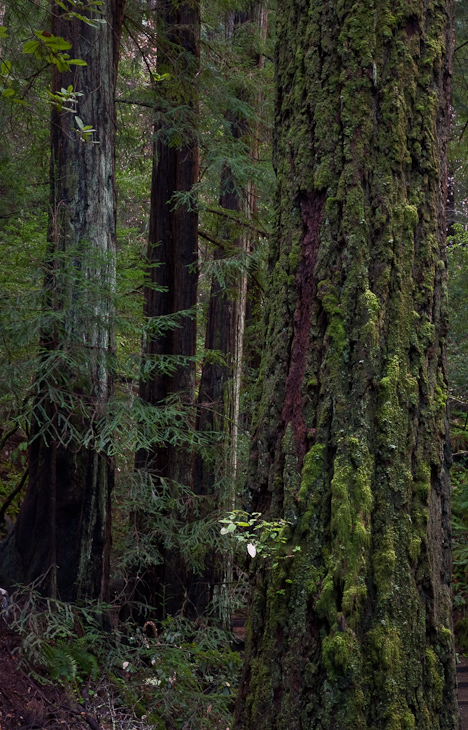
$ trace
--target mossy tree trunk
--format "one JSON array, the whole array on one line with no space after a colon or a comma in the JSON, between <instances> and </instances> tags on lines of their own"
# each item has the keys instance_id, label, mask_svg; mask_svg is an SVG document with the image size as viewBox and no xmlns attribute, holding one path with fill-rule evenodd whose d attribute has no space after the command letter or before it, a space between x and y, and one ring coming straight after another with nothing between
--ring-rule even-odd
<instances>
[{"instance_id":1,"label":"mossy tree trunk","mask_svg":"<svg viewBox=\"0 0 468 730\"><path fill-rule=\"evenodd\" d=\"M45 575L40 589L69 601L82 596L105 597L109 570L110 540L110 495L113 483L113 465L106 453L84 444L82 438L103 417L112 386L108 363L113 351L112 313L115 278L115 175L114 152L115 128L114 95L120 34L125 0L106 0L102 9L107 22L91 25L76 19L64 20L62 9L54 5L52 12L52 34L71 40L70 57L86 62L86 66L74 66L62 74L53 66L52 92L56 93L70 85L79 93L75 115L66 110L52 109L51 142L49 247L44 288L44 324L41 343L42 357L36 381L36 397L29 450L29 482L26 496L13 531L4 542L0 555L0 573L5 582L31 582ZM83 141L76 118L94 128L91 141Z\"/></svg>"},{"instance_id":2,"label":"mossy tree trunk","mask_svg":"<svg viewBox=\"0 0 468 730\"><path fill-rule=\"evenodd\" d=\"M148 318L173 317L177 325L147 336L143 348L143 360L152 363L151 373L141 378L139 391L141 399L158 407L170 396L178 397L182 406L182 417L186 418L194 404L196 337L195 309L197 302L198 218L195 188L199 174L199 157L197 135L197 76L199 69L200 8L198 2L176 2L161 0L156 7L160 43L158 47L158 74L170 73L170 79L159 83L160 106L166 109L166 115L160 114L155 122L148 253L150 283L145 289L144 315ZM179 550L166 550L162 544L158 546L164 563L147 569L140 588L152 605L159 604L161 617L180 611L186 600L186 565ZM163 446L159 444L151 451L141 451L137 454L136 468L149 473L156 483L161 478L174 485L174 495L178 484L190 487L193 455L189 440L184 444ZM170 373L157 366L160 355L164 358L180 358L181 362ZM144 514L137 521L143 530Z\"/></svg>"},{"instance_id":3,"label":"mossy tree trunk","mask_svg":"<svg viewBox=\"0 0 468 730\"><path fill-rule=\"evenodd\" d=\"M270 568L257 565L244 668L234 727L261 730L452 729L458 727L451 615L450 500L445 368L446 294L445 219L453 4L449 1L366 0L354 3L287 0L278 6L277 86L275 155L278 183L276 236L273 242L266 322L266 341L261 369L263 388L256 416L251 485L254 509L289 520L287 546Z\"/></svg>"}]
</instances>

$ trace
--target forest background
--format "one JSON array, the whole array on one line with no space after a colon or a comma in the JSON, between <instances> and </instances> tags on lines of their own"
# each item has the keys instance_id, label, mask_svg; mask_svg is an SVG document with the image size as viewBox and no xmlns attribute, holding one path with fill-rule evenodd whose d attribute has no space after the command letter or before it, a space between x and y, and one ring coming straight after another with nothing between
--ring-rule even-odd
<instances>
[{"instance_id":1,"label":"forest background","mask_svg":"<svg viewBox=\"0 0 468 730\"><path fill-rule=\"evenodd\" d=\"M14 1L0 7L1 96L0 107L0 302L0 401L2 432L0 507L2 538L12 533L30 476L31 445L42 439L49 452L70 447L102 456L109 470L105 488L112 491L112 549L103 578L71 596L76 603L61 603L67 588L58 586L46 558L29 578L35 585L16 597L21 610L14 619L35 676L53 678L78 695L91 687L102 714L103 696L112 713L135 714L128 722L159 727L227 727L238 677L239 657L232 633L232 615L242 625L247 597L249 560L256 552L272 557L281 538L281 523L264 523L255 515L234 513L247 503L245 495L250 429L262 339L261 318L275 186L272 163L274 3L202 2L199 17L190 17L200 39L192 49L168 3L126 3L115 92L117 220L116 253L60 245L61 196L51 196L57 169L50 165L51 113L66 119L68 139L77 146L103 145L98 119L83 114L80 84L52 85L51 74L80 68L81 55L55 39L69 38L67 24L102 21L98 3L66 3L67 18L54 34L48 3ZM468 339L465 332L468 297L467 171L468 83L468 4L457 1L449 219L451 329L449 342L453 499L455 603L459 649L468 649L468 466ZM182 226L190 253L198 252L190 267L175 260L173 281L160 281L154 257L160 237L150 214L159 204L173 216L167 226ZM175 186L164 198L164 183L175 164L181 170L195 148L199 161L195 184ZM104 322L110 335L102 361L92 351L86 338ZM105 395L86 390L90 371L105 371ZM44 604L38 595L45 585L52 600ZM172 286L177 289L175 300L164 298ZM102 616L112 617L110 630Z\"/></svg>"}]
</instances>

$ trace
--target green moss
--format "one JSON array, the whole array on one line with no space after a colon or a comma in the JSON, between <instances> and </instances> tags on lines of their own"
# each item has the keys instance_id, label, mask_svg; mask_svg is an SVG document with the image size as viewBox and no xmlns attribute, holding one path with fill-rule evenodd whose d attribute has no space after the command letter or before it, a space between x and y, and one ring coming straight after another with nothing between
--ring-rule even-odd
<instances>
[{"instance_id":1,"label":"green moss","mask_svg":"<svg viewBox=\"0 0 468 730\"><path fill-rule=\"evenodd\" d=\"M394 677L400 672L402 659L402 644L399 630L396 627L380 625L368 631L367 640L367 652L370 659L375 666L380 666Z\"/></svg>"},{"instance_id":2,"label":"green moss","mask_svg":"<svg viewBox=\"0 0 468 730\"><path fill-rule=\"evenodd\" d=\"M314 176L314 186L317 191L325 190L333 181L333 176L330 167L329 161L326 159L321 162L321 163L316 170Z\"/></svg>"},{"instance_id":3,"label":"green moss","mask_svg":"<svg viewBox=\"0 0 468 730\"><path fill-rule=\"evenodd\" d=\"M302 472L301 484L298 495L298 502L305 503L315 489L319 486L323 484L324 470L324 452L325 446L322 444L315 444L307 453L304 458Z\"/></svg>"},{"instance_id":4,"label":"green moss","mask_svg":"<svg viewBox=\"0 0 468 730\"><path fill-rule=\"evenodd\" d=\"M404 214L405 220L411 228L415 228L418 223L419 219L417 208L413 205L406 205L404 210Z\"/></svg>"},{"instance_id":5,"label":"green moss","mask_svg":"<svg viewBox=\"0 0 468 730\"><path fill-rule=\"evenodd\" d=\"M341 609L348 619L351 629L358 619L361 606L368 593L365 578L367 571L367 553L370 543L370 517L373 501L371 487L373 472L373 459L368 450L367 446L354 436L340 441L340 454L335 458L333 478L330 485L331 495L331 516L330 525L332 541L330 551L326 559L327 573L318 605L320 612L333 624L339 608L336 604L336 593L335 582L340 581L342 585Z\"/></svg>"},{"instance_id":6,"label":"green moss","mask_svg":"<svg viewBox=\"0 0 468 730\"><path fill-rule=\"evenodd\" d=\"M442 665L436 654L432 648L428 647L425 652L426 662L426 675L428 683L432 690L432 703L434 707L440 707L442 702L444 685L444 674Z\"/></svg>"},{"instance_id":7,"label":"green moss","mask_svg":"<svg viewBox=\"0 0 468 730\"><path fill-rule=\"evenodd\" d=\"M430 492L431 486L431 471L430 466L420 460L414 475L414 483L413 483L415 495L419 497L421 501L426 502Z\"/></svg>"},{"instance_id":8,"label":"green moss","mask_svg":"<svg viewBox=\"0 0 468 730\"><path fill-rule=\"evenodd\" d=\"M301 247L300 242L295 240L292 244L290 250L288 257L289 261L289 268L290 272L294 274L297 271L302 260L302 251Z\"/></svg>"},{"instance_id":9,"label":"green moss","mask_svg":"<svg viewBox=\"0 0 468 730\"><path fill-rule=\"evenodd\" d=\"M373 556L373 571L374 579L380 598L386 598L392 592L396 560L396 554L394 544L394 538L392 530L388 530L381 541L379 547L375 552Z\"/></svg>"},{"instance_id":10,"label":"green moss","mask_svg":"<svg viewBox=\"0 0 468 730\"><path fill-rule=\"evenodd\" d=\"M434 399L437 410L438 409L445 411L446 406L447 402L447 392L439 386L437 386L435 390Z\"/></svg>"},{"instance_id":11,"label":"green moss","mask_svg":"<svg viewBox=\"0 0 468 730\"><path fill-rule=\"evenodd\" d=\"M355 634L349 628L342 631L336 629L335 633L331 634L324 639L322 645L322 651L323 661L329 678L335 678L346 674L352 663L355 663L360 656L359 646Z\"/></svg>"},{"instance_id":12,"label":"green moss","mask_svg":"<svg viewBox=\"0 0 468 730\"><path fill-rule=\"evenodd\" d=\"M402 730L414 730L416 721L414 716L412 712L408 709L403 714L401 717L402 724L401 725Z\"/></svg>"},{"instance_id":13,"label":"green moss","mask_svg":"<svg viewBox=\"0 0 468 730\"><path fill-rule=\"evenodd\" d=\"M370 290L366 288L361 297L361 301L367 320L362 329L363 334L369 336L372 344L376 344L378 337L378 328L380 309L381 309L378 297Z\"/></svg>"},{"instance_id":14,"label":"green moss","mask_svg":"<svg viewBox=\"0 0 468 730\"><path fill-rule=\"evenodd\" d=\"M328 572L326 576L324 577L319 598L317 599L315 607L318 615L323 618L326 618L332 626L336 623L338 612L336 605L336 599L337 595L332 572Z\"/></svg>"},{"instance_id":15,"label":"green moss","mask_svg":"<svg viewBox=\"0 0 468 730\"><path fill-rule=\"evenodd\" d=\"M420 554L422 541L419 536L415 535L410 539L409 548L409 553L410 559L415 563Z\"/></svg>"}]
</instances>

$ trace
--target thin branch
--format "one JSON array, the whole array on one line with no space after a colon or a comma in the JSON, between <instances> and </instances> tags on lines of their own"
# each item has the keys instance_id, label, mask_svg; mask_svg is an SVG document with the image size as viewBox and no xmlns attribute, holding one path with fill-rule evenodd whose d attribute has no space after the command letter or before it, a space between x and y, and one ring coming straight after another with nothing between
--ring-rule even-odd
<instances>
[{"instance_id":1,"label":"thin branch","mask_svg":"<svg viewBox=\"0 0 468 730\"><path fill-rule=\"evenodd\" d=\"M117 98L115 103L120 103L133 105L137 105L153 109L155 109L155 108L154 104L152 104L145 102L135 101Z\"/></svg>"},{"instance_id":2,"label":"thin branch","mask_svg":"<svg viewBox=\"0 0 468 730\"><path fill-rule=\"evenodd\" d=\"M16 496L20 493L25 483L29 473L29 468L27 468L23 474L19 483L10 494L7 498L2 505L0 509L0 523L4 521L6 512Z\"/></svg>"},{"instance_id":3,"label":"thin branch","mask_svg":"<svg viewBox=\"0 0 468 730\"><path fill-rule=\"evenodd\" d=\"M226 247L227 241L223 241L213 236L207 232L203 230L199 229L198 231L198 235L206 240L207 240L215 245L224 249Z\"/></svg>"},{"instance_id":4,"label":"thin branch","mask_svg":"<svg viewBox=\"0 0 468 730\"><path fill-rule=\"evenodd\" d=\"M141 55L146 66L151 80L152 80L153 76L152 70L147 60L146 56L140 46L138 40L134 36L129 29L126 21L131 20L127 15L124 19L124 26L128 33L130 37L136 45Z\"/></svg>"},{"instance_id":5,"label":"thin branch","mask_svg":"<svg viewBox=\"0 0 468 730\"><path fill-rule=\"evenodd\" d=\"M454 49L454 53L458 53L456 52L462 49L462 48L468 44L468 41L465 41Z\"/></svg>"},{"instance_id":6,"label":"thin branch","mask_svg":"<svg viewBox=\"0 0 468 730\"><path fill-rule=\"evenodd\" d=\"M240 225L248 228L252 230L262 237L269 238L269 233L262 229L257 228L252 224L246 221L240 219L228 213L226 209L216 209L205 207L204 210L211 213L219 215L228 219Z\"/></svg>"},{"instance_id":7,"label":"thin branch","mask_svg":"<svg viewBox=\"0 0 468 730\"><path fill-rule=\"evenodd\" d=\"M18 431L19 427L20 426L16 425L13 428L8 431L2 437L0 441L0 450L2 450L6 444L9 439Z\"/></svg>"}]
</instances>

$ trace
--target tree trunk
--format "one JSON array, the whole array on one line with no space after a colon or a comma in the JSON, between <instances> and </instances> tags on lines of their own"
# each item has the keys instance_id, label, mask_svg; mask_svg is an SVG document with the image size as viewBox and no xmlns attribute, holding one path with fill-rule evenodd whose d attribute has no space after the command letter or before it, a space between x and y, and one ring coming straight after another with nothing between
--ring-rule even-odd
<instances>
[{"instance_id":1,"label":"tree trunk","mask_svg":"<svg viewBox=\"0 0 468 730\"><path fill-rule=\"evenodd\" d=\"M215 274L212 279L204 350L221 353L223 360L214 361L208 357L203 366L199 390L196 428L198 432L223 435L218 454L209 460L200 453L195 453L193 479L195 494L210 498L206 503L206 510L212 512L217 508L232 510L235 506L235 489L238 466L238 437L243 355L247 297L247 270L241 269L223 285ZM228 591L233 579L232 553L221 554L211 551L207 556L204 574L194 577L190 592L190 602L196 614L202 614L212 599L216 600L219 612L225 624L230 626L230 613ZM221 208L243 214L248 218L255 212L255 194L250 181L244 190L227 163L221 175L221 192L219 202ZM245 258L252 246L252 233L245 227L238 233L240 227L225 217L220 234L225 244L216 246L213 259L220 261L236 252ZM242 24L258 24L258 30L265 38L267 17L259 3L255 1L247 12L229 12L226 24L226 38L232 40ZM245 119L228 113L227 119L233 139L245 144L250 141L252 165L258 156L258 125L249 124ZM251 62L261 68L265 59L251 53ZM249 101L244 91L238 94L243 101ZM259 97L253 101L260 108ZM254 44L253 33L250 41Z\"/></svg>"},{"instance_id":2,"label":"tree trunk","mask_svg":"<svg viewBox=\"0 0 468 730\"><path fill-rule=\"evenodd\" d=\"M277 93L275 156L278 180L276 235L272 247L262 374L263 391L257 408L251 479L253 509L288 520L287 542L269 568L258 565L235 728L262 730L452 729L458 727L451 614L450 499L446 404L446 291L445 220L453 2L389 2L331 3L286 0L278 7Z\"/></svg>"},{"instance_id":3,"label":"tree trunk","mask_svg":"<svg viewBox=\"0 0 468 730\"><path fill-rule=\"evenodd\" d=\"M103 417L112 386L108 363L113 352L112 313L115 278L115 170L114 151L115 129L114 96L119 43L125 0L108 0L102 8L107 22L92 26L75 18L65 22L57 5L52 8L52 34L69 38L73 46L68 54L87 63L62 74L53 66L52 93L71 85L79 93L76 115L53 108L51 122L51 209L49 225L49 250L44 290L45 314L50 324L44 327L41 344L42 358L37 378L36 399L29 450L30 457L28 490L14 529L4 543L0 557L1 579L28 583L46 575L41 587L50 594L69 601L81 596L105 597L109 570L110 538L110 495L113 483L113 461L102 451L83 445L82 438L92 423ZM77 129L77 117L94 128L93 141L84 141Z\"/></svg>"},{"instance_id":4,"label":"tree trunk","mask_svg":"<svg viewBox=\"0 0 468 730\"><path fill-rule=\"evenodd\" d=\"M198 2L182 2L175 4L170 0L161 0L157 6L158 20L161 24L161 44L158 48L158 74L170 73L172 78L161 86L162 97L175 114L156 120L151 197L148 254L150 284L145 289L144 315L149 319L182 313L177 319L178 326L166 329L162 334L148 336L143 346L143 361L154 361L153 373L140 379L140 398L156 407L176 393L186 407L194 406L196 329L197 280L198 218L193 188L198 181L199 163L196 127L197 117L196 79L199 66L199 42L200 22ZM147 599L154 605L159 604L162 616L175 613L181 609L186 597L184 560L178 551L166 551L161 544L160 550L164 563L149 569L145 575L146 587L142 589ZM191 485L192 454L190 446L179 444L175 446L156 446L152 452L140 451L137 455L135 467L149 471L150 475L174 484ZM158 371L157 356L174 356L190 358L168 375ZM188 195L188 201L179 199L177 194ZM179 93L183 93L184 103L181 107Z\"/></svg>"}]
</instances>

